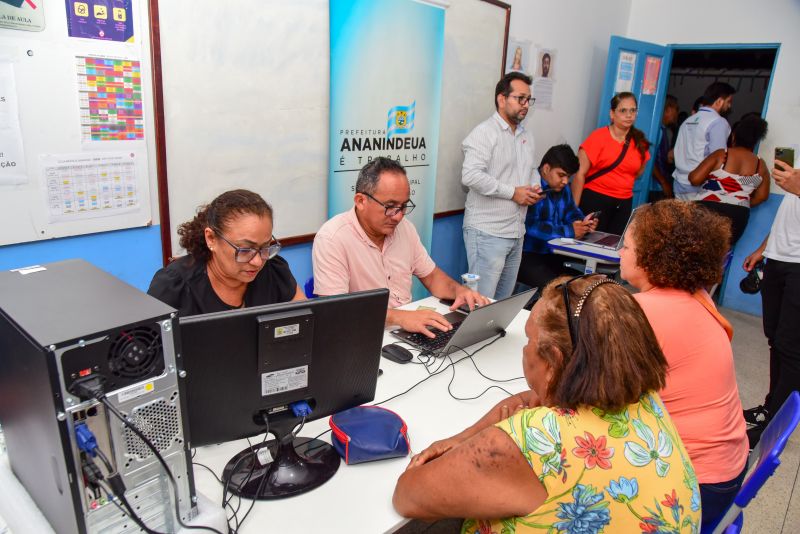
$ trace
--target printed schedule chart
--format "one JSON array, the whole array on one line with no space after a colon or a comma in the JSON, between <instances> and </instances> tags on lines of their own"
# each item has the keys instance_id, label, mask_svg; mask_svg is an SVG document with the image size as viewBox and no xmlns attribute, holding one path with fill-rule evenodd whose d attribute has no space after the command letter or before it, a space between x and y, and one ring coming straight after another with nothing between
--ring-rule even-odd
<instances>
[{"instance_id":1,"label":"printed schedule chart","mask_svg":"<svg viewBox=\"0 0 800 534\"><path fill-rule=\"evenodd\" d=\"M133 60L86 57L77 56L77 63L82 141L120 141L143 140L144 134L140 62Z\"/></svg>"}]
</instances>

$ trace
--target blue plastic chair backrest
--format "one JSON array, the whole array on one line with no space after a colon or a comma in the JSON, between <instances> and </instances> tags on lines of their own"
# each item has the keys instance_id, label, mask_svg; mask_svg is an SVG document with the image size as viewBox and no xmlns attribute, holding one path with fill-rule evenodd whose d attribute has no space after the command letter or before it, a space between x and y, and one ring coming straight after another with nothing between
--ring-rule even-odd
<instances>
[{"instance_id":1,"label":"blue plastic chair backrest","mask_svg":"<svg viewBox=\"0 0 800 534\"><path fill-rule=\"evenodd\" d=\"M791 435L800 422L800 394L796 391L790 395L762 433L760 440L751 457L751 461L757 463L755 470L744 482L734 501L739 507L745 507L754 498L761 487L772 474L780 463L779 457L782 453Z\"/></svg>"},{"instance_id":2,"label":"blue plastic chair backrest","mask_svg":"<svg viewBox=\"0 0 800 534\"><path fill-rule=\"evenodd\" d=\"M800 393L794 390L764 430L758 444L753 450L750 457L751 468L734 500L733 504L714 529L714 533L731 533L728 529L754 497L780 464L780 457L790 437L800 422Z\"/></svg>"},{"instance_id":3,"label":"blue plastic chair backrest","mask_svg":"<svg viewBox=\"0 0 800 534\"><path fill-rule=\"evenodd\" d=\"M305 282L304 287L304 292L307 298L312 299L310 298L315 298L318 296L314 292L314 277L312 276Z\"/></svg>"}]
</instances>

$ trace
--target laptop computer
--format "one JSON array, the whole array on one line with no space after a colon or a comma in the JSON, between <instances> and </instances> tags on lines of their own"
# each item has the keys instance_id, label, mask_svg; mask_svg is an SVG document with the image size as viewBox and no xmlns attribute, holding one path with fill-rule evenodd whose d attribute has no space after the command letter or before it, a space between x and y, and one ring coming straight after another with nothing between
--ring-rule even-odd
<instances>
[{"instance_id":1,"label":"laptop computer","mask_svg":"<svg viewBox=\"0 0 800 534\"><path fill-rule=\"evenodd\" d=\"M623 237L637 210L647 204L643 204L632 210L622 235L623 236L599 231L595 231L585 235L581 238L576 238L575 241L581 244L595 246L606 249L615 250L619 250L623 243Z\"/></svg>"},{"instance_id":2,"label":"laptop computer","mask_svg":"<svg viewBox=\"0 0 800 534\"><path fill-rule=\"evenodd\" d=\"M443 316L454 326L452 330L445 332L435 329L431 330L438 335L432 339L421 334L409 332L402 329L398 329L390 331L393 336L404 341L421 350L443 356L485 340L504 331L538 289L531 289L477 308L468 314L458 311L451 312Z\"/></svg>"}]
</instances>

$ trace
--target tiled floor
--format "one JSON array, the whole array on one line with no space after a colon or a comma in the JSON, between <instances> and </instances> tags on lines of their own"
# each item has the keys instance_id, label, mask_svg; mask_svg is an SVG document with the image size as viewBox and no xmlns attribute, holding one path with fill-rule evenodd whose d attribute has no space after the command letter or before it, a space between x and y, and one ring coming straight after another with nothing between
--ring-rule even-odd
<instances>
[{"instance_id":1,"label":"tiled floor","mask_svg":"<svg viewBox=\"0 0 800 534\"><path fill-rule=\"evenodd\" d=\"M778 468L775 474L765 485L745 511L744 533L776 533L792 534L800 532L800 488L796 487L800 468L800 431L796 431L790 440L781 458L782 463ZM729 310L722 309L723 314L731 321L735 330L733 345L740 396L744 407L748 408L762 403L768 384L768 347L762 331L760 318Z\"/></svg>"}]
</instances>

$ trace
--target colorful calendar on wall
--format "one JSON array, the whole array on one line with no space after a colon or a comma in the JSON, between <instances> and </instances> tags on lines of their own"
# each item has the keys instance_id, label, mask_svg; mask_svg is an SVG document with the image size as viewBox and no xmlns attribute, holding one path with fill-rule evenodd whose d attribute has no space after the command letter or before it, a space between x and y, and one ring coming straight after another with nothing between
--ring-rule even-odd
<instances>
[{"instance_id":1,"label":"colorful calendar on wall","mask_svg":"<svg viewBox=\"0 0 800 534\"><path fill-rule=\"evenodd\" d=\"M77 69L82 141L127 141L144 139L144 132L140 62L133 60L77 56Z\"/></svg>"}]
</instances>

